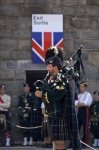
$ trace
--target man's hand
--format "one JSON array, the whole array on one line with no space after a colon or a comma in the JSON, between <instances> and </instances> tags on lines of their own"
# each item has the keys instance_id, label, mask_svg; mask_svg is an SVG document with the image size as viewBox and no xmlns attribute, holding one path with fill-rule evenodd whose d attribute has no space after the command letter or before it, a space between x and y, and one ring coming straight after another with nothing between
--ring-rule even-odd
<instances>
[{"instance_id":1,"label":"man's hand","mask_svg":"<svg viewBox=\"0 0 99 150\"><path fill-rule=\"evenodd\" d=\"M43 87L44 83L42 80L37 80L34 84L34 86L41 88Z\"/></svg>"},{"instance_id":2,"label":"man's hand","mask_svg":"<svg viewBox=\"0 0 99 150\"><path fill-rule=\"evenodd\" d=\"M76 107L82 107L87 106L85 104L78 101L78 104L77 102Z\"/></svg>"},{"instance_id":3,"label":"man's hand","mask_svg":"<svg viewBox=\"0 0 99 150\"><path fill-rule=\"evenodd\" d=\"M35 96L41 98L42 98L42 91L36 90L35 92Z\"/></svg>"}]
</instances>

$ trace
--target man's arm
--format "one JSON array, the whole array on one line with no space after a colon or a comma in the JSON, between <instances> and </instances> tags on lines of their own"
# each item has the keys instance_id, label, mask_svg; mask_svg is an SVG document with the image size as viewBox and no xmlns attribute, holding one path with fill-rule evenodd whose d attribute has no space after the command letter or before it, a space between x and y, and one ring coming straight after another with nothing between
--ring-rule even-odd
<instances>
[{"instance_id":1,"label":"man's arm","mask_svg":"<svg viewBox=\"0 0 99 150\"><path fill-rule=\"evenodd\" d=\"M93 101L92 97L90 93L88 93L85 100L82 102L78 101L80 100L75 101L75 105L77 108L86 106L90 107L90 105L91 105Z\"/></svg>"},{"instance_id":2,"label":"man's arm","mask_svg":"<svg viewBox=\"0 0 99 150\"><path fill-rule=\"evenodd\" d=\"M0 107L4 108L9 109L11 105L11 97L9 96L8 95L6 101L3 102L5 103L0 103Z\"/></svg>"},{"instance_id":3,"label":"man's arm","mask_svg":"<svg viewBox=\"0 0 99 150\"><path fill-rule=\"evenodd\" d=\"M78 101L75 106L78 107L76 108L87 106L85 104Z\"/></svg>"}]
</instances>

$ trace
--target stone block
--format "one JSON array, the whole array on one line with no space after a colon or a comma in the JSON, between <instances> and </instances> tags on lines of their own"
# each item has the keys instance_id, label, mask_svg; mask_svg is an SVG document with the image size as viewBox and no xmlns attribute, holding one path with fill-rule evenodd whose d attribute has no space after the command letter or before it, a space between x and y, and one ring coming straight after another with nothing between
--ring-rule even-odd
<instances>
[{"instance_id":1,"label":"stone block","mask_svg":"<svg viewBox=\"0 0 99 150\"><path fill-rule=\"evenodd\" d=\"M65 39L64 37L64 41L65 53L68 49L68 51L73 52L74 48L74 44L72 39Z\"/></svg>"},{"instance_id":2,"label":"stone block","mask_svg":"<svg viewBox=\"0 0 99 150\"><path fill-rule=\"evenodd\" d=\"M15 78L15 71L13 70L0 70L0 80L14 80Z\"/></svg>"},{"instance_id":3,"label":"stone block","mask_svg":"<svg viewBox=\"0 0 99 150\"><path fill-rule=\"evenodd\" d=\"M32 53L31 55L32 51L33 50L24 50L24 47L23 50L14 51L12 52L12 56L11 56L13 60L25 60L30 59L31 61L32 57ZM30 48L29 47L29 49L30 49Z\"/></svg>"},{"instance_id":4,"label":"stone block","mask_svg":"<svg viewBox=\"0 0 99 150\"><path fill-rule=\"evenodd\" d=\"M85 61L83 61L83 63L87 77L89 80L99 80L99 69L98 69L93 65L89 62Z\"/></svg>"},{"instance_id":5,"label":"stone block","mask_svg":"<svg viewBox=\"0 0 99 150\"><path fill-rule=\"evenodd\" d=\"M0 7L0 14L2 14L2 16L17 16L19 9L18 11L18 6L16 5L10 4L12 5L6 5L8 4L4 5L6 4L1 4Z\"/></svg>"},{"instance_id":6,"label":"stone block","mask_svg":"<svg viewBox=\"0 0 99 150\"><path fill-rule=\"evenodd\" d=\"M46 65L44 64L34 64L32 60L19 60L17 61L18 65L18 69L21 70L46 70Z\"/></svg>"},{"instance_id":7,"label":"stone block","mask_svg":"<svg viewBox=\"0 0 99 150\"><path fill-rule=\"evenodd\" d=\"M15 72L15 76L16 80L22 80L26 78L26 76L25 71L21 69L22 70L16 70Z\"/></svg>"},{"instance_id":8,"label":"stone block","mask_svg":"<svg viewBox=\"0 0 99 150\"><path fill-rule=\"evenodd\" d=\"M88 89L91 93L92 94L95 90L99 90L99 80L89 80L88 83Z\"/></svg>"},{"instance_id":9,"label":"stone block","mask_svg":"<svg viewBox=\"0 0 99 150\"><path fill-rule=\"evenodd\" d=\"M0 15L0 29L4 29L6 25L6 21L5 18Z\"/></svg>"},{"instance_id":10,"label":"stone block","mask_svg":"<svg viewBox=\"0 0 99 150\"><path fill-rule=\"evenodd\" d=\"M18 27L18 24L19 22L18 22L18 18L17 17L10 17L10 16L9 17L8 16L4 16L4 17L0 14L0 29L7 31L6 30L12 30L13 31L15 29L16 30L16 28ZM12 29L13 29L13 30Z\"/></svg>"},{"instance_id":11,"label":"stone block","mask_svg":"<svg viewBox=\"0 0 99 150\"><path fill-rule=\"evenodd\" d=\"M64 18L63 22L64 26L64 31L67 31L70 27L70 18L68 16L64 15L63 20Z\"/></svg>"},{"instance_id":12,"label":"stone block","mask_svg":"<svg viewBox=\"0 0 99 150\"><path fill-rule=\"evenodd\" d=\"M13 31L11 30L6 30L8 29L3 30L5 29L0 29L0 38L13 38Z\"/></svg>"},{"instance_id":13,"label":"stone block","mask_svg":"<svg viewBox=\"0 0 99 150\"><path fill-rule=\"evenodd\" d=\"M25 31L25 30L29 29L29 31L32 27L32 13L31 16L27 17L23 17L23 16L17 18L17 22L18 24L16 29L22 30L21 29ZM31 31L32 31L32 30L31 29Z\"/></svg>"},{"instance_id":14,"label":"stone block","mask_svg":"<svg viewBox=\"0 0 99 150\"><path fill-rule=\"evenodd\" d=\"M85 40L86 39L94 39L98 40L99 36L99 30L91 29L86 29L82 30L76 30L75 33L77 35L73 36L76 37L76 38Z\"/></svg>"},{"instance_id":15,"label":"stone block","mask_svg":"<svg viewBox=\"0 0 99 150\"><path fill-rule=\"evenodd\" d=\"M57 6L57 4L61 4L61 1L59 0L54 0L56 1L50 0L42 0L44 1L38 0L34 1L28 0L29 1L25 0L24 0L24 4L27 5L33 5L37 6L38 5L42 5L44 8L44 4L47 8L47 6L53 6L54 5L55 7L55 3Z\"/></svg>"},{"instance_id":16,"label":"stone block","mask_svg":"<svg viewBox=\"0 0 99 150\"><path fill-rule=\"evenodd\" d=\"M9 61L5 61L5 70L11 70L15 71L16 74L18 74L19 74L19 73L20 71L22 76L23 77L25 76L23 75L22 74L25 73L25 70L46 70L46 65L44 64L35 64L31 61L33 60L18 60L14 61L16 60L12 61L13 60ZM16 78L19 79L17 78L21 78L20 75L19 76L19 77L16 75L17 76Z\"/></svg>"},{"instance_id":17,"label":"stone block","mask_svg":"<svg viewBox=\"0 0 99 150\"><path fill-rule=\"evenodd\" d=\"M6 66L6 69L11 70L17 70L18 68L18 62L17 61L9 60L11 61L7 61L5 62Z\"/></svg>"},{"instance_id":18,"label":"stone block","mask_svg":"<svg viewBox=\"0 0 99 150\"><path fill-rule=\"evenodd\" d=\"M95 17L89 19L89 25L90 23L89 29L93 29L98 30L99 28L98 23L99 25L99 18Z\"/></svg>"},{"instance_id":19,"label":"stone block","mask_svg":"<svg viewBox=\"0 0 99 150\"><path fill-rule=\"evenodd\" d=\"M70 21L70 25L74 28L80 29L84 29L88 28L90 24L89 23L89 19L87 18L81 18L73 17Z\"/></svg>"},{"instance_id":20,"label":"stone block","mask_svg":"<svg viewBox=\"0 0 99 150\"><path fill-rule=\"evenodd\" d=\"M9 29L14 30L15 29L16 30L19 24L17 16L6 16L4 17L5 21L5 29Z\"/></svg>"},{"instance_id":21,"label":"stone block","mask_svg":"<svg viewBox=\"0 0 99 150\"><path fill-rule=\"evenodd\" d=\"M74 32L72 31L67 31L65 32L64 33L64 39L67 40L65 39L69 40L69 39L73 40L74 34Z\"/></svg>"},{"instance_id":22,"label":"stone block","mask_svg":"<svg viewBox=\"0 0 99 150\"><path fill-rule=\"evenodd\" d=\"M43 4L45 3L38 4L33 3L30 5L21 5L19 9L20 10L18 14L19 16L23 16L27 17L28 16L29 17L33 14L43 14L41 13L46 11L46 8L47 10L48 11L50 12L50 6L48 10L47 8L48 7L44 7L44 5ZM49 6L47 2L46 5L47 6L48 5Z\"/></svg>"},{"instance_id":23,"label":"stone block","mask_svg":"<svg viewBox=\"0 0 99 150\"><path fill-rule=\"evenodd\" d=\"M41 1L41 0L32 1L30 0L26 1L28 0L24 0L24 3L28 5L29 4L34 4L36 5L39 4L37 5L41 4L50 3L54 1L52 0L48 0L46 3L46 0Z\"/></svg>"},{"instance_id":24,"label":"stone block","mask_svg":"<svg viewBox=\"0 0 99 150\"><path fill-rule=\"evenodd\" d=\"M0 29L5 30L5 32L8 28L8 30L12 29L10 30L15 29L16 29L17 25L18 25L17 18L15 17L9 17L5 16L5 17L0 16Z\"/></svg>"},{"instance_id":25,"label":"stone block","mask_svg":"<svg viewBox=\"0 0 99 150\"><path fill-rule=\"evenodd\" d=\"M22 39L29 38L30 40L31 36L31 30L27 29L23 30L22 29L20 30L14 30L13 33L13 37L16 38Z\"/></svg>"},{"instance_id":26,"label":"stone block","mask_svg":"<svg viewBox=\"0 0 99 150\"><path fill-rule=\"evenodd\" d=\"M62 3L64 5L85 5L86 4L86 0L63 0Z\"/></svg>"},{"instance_id":27,"label":"stone block","mask_svg":"<svg viewBox=\"0 0 99 150\"><path fill-rule=\"evenodd\" d=\"M82 17L84 18L74 17L70 19L70 24L71 28L82 30L80 29L99 29L98 22L99 22L98 18L86 18Z\"/></svg>"},{"instance_id":28,"label":"stone block","mask_svg":"<svg viewBox=\"0 0 99 150\"><path fill-rule=\"evenodd\" d=\"M22 3L23 5L24 1L25 0L12 0L14 1L10 0L0 0L0 4L19 4L17 3L21 4Z\"/></svg>"},{"instance_id":29,"label":"stone block","mask_svg":"<svg viewBox=\"0 0 99 150\"><path fill-rule=\"evenodd\" d=\"M32 70L36 68L33 67L32 60L18 60L18 65L19 71L21 69L26 70L28 70L32 69Z\"/></svg>"},{"instance_id":30,"label":"stone block","mask_svg":"<svg viewBox=\"0 0 99 150\"><path fill-rule=\"evenodd\" d=\"M56 13L60 14L64 14L64 16L73 16L75 12L75 9L71 6L69 6L65 5L65 6L61 4L59 5L52 5L54 6L50 8L50 11L53 13L58 14ZM60 5L61 5L61 6L60 7Z\"/></svg>"},{"instance_id":31,"label":"stone block","mask_svg":"<svg viewBox=\"0 0 99 150\"><path fill-rule=\"evenodd\" d=\"M6 60L10 60L11 58L11 51L8 51L8 48L6 52L6 49L3 50L5 51L1 51L0 49L0 60L4 60L2 61Z\"/></svg>"},{"instance_id":32,"label":"stone block","mask_svg":"<svg viewBox=\"0 0 99 150\"><path fill-rule=\"evenodd\" d=\"M1 61L1 58L0 61L0 70L5 70L6 66L5 61Z\"/></svg>"},{"instance_id":33,"label":"stone block","mask_svg":"<svg viewBox=\"0 0 99 150\"><path fill-rule=\"evenodd\" d=\"M64 7L62 4L60 8L65 16L73 16L75 12L75 11L74 7L70 6L66 6L66 4Z\"/></svg>"},{"instance_id":34,"label":"stone block","mask_svg":"<svg viewBox=\"0 0 99 150\"><path fill-rule=\"evenodd\" d=\"M88 40L84 39L86 40L81 40L77 39L79 40L75 40L74 45L75 48L80 47L78 46L83 45L85 47L83 49L87 51L90 51L88 50L92 51L99 50L99 40L94 40L92 39Z\"/></svg>"},{"instance_id":35,"label":"stone block","mask_svg":"<svg viewBox=\"0 0 99 150\"><path fill-rule=\"evenodd\" d=\"M11 38L7 39L4 38L0 39L0 50L6 50L4 51L8 50L6 51L10 50L14 50L17 49L17 44L18 44L16 39L9 39Z\"/></svg>"},{"instance_id":36,"label":"stone block","mask_svg":"<svg viewBox=\"0 0 99 150\"><path fill-rule=\"evenodd\" d=\"M94 65L99 69L99 49L98 51L92 52L89 53L89 62L93 64Z\"/></svg>"},{"instance_id":37,"label":"stone block","mask_svg":"<svg viewBox=\"0 0 99 150\"><path fill-rule=\"evenodd\" d=\"M31 44L32 40L31 38L29 39L24 39L20 40L22 39L18 40L18 48L19 50L23 50L32 49L32 44L31 46L32 42Z\"/></svg>"},{"instance_id":38,"label":"stone block","mask_svg":"<svg viewBox=\"0 0 99 150\"><path fill-rule=\"evenodd\" d=\"M93 5L99 5L99 0L86 0L86 4Z\"/></svg>"},{"instance_id":39,"label":"stone block","mask_svg":"<svg viewBox=\"0 0 99 150\"><path fill-rule=\"evenodd\" d=\"M99 7L97 6L90 6L86 5L84 6L76 6L75 9L75 15L81 17L99 17Z\"/></svg>"}]
</instances>

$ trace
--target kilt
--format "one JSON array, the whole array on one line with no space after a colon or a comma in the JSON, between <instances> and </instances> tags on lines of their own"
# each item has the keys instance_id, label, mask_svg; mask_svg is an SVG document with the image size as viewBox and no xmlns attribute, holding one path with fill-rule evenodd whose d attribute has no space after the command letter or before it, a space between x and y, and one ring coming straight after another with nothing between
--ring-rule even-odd
<instances>
[{"instance_id":1,"label":"kilt","mask_svg":"<svg viewBox=\"0 0 99 150\"><path fill-rule=\"evenodd\" d=\"M28 115L28 117L19 117L19 122L22 127L31 127L33 125L31 124L31 120L32 120L32 113L30 112L29 113L26 113L26 115ZM25 114L24 115L25 115Z\"/></svg>"},{"instance_id":2,"label":"kilt","mask_svg":"<svg viewBox=\"0 0 99 150\"><path fill-rule=\"evenodd\" d=\"M91 122L90 126L90 130L94 136L95 137L99 138L99 122Z\"/></svg>"},{"instance_id":3,"label":"kilt","mask_svg":"<svg viewBox=\"0 0 99 150\"><path fill-rule=\"evenodd\" d=\"M7 130L5 131L10 131L11 129L11 124L10 123L11 119L11 115L9 111L0 111L0 117L1 115L0 120L0 130L2 131Z\"/></svg>"},{"instance_id":4,"label":"kilt","mask_svg":"<svg viewBox=\"0 0 99 150\"><path fill-rule=\"evenodd\" d=\"M68 133L66 124L65 119L63 116L63 111L62 110L58 112L53 114L54 115L49 116L49 120L50 128L49 126L50 132L50 136L52 140L63 140L68 139Z\"/></svg>"},{"instance_id":5,"label":"kilt","mask_svg":"<svg viewBox=\"0 0 99 150\"><path fill-rule=\"evenodd\" d=\"M95 137L99 138L99 101L93 101L95 102L91 105L90 110L90 124L89 122L90 126L90 130Z\"/></svg>"},{"instance_id":6,"label":"kilt","mask_svg":"<svg viewBox=\"0 0 99 150\"><path fill-rule=\"evenodd\" d=\"M32 124L32 112L31 111L23 115L27 115L27 117L21 117L23 116L20 117L19 115L19 122L20 126L25 127L27 127L28 129L24 128L20 130L22 131L24 137L28 137L28 138L32 136L32 129L29 129L29 126L30 127L34 126Z\"/></svg>"}]
</instances>

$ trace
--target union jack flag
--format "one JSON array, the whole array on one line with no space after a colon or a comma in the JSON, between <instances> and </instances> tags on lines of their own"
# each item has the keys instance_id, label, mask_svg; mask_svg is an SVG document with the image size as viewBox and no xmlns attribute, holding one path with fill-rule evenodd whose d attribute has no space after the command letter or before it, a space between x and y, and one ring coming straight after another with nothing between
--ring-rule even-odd
<instances>
[{"instance_id":1,"label":"union jack flag","mask_svg":"<svg viewBox=\"0 0 99 150\"><path fill-rule=\"evenodd\" d=\"M57 46L58 47L63 48L63 32L32 32L32 57L33 63L43 63L45 62L45 58L46 50L51 47L53 46Z\"/></svg>"}]
</instances>

